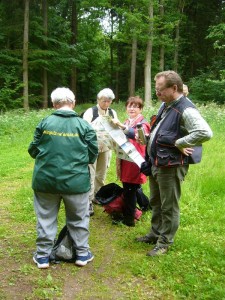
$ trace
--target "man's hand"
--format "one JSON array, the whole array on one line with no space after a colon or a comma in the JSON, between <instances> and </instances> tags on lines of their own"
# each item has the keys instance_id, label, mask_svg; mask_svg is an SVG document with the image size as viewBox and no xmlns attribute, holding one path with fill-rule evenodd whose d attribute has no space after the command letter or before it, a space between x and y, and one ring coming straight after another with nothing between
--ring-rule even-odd
<instances>
[{"instance_id":1,"label":"man's hand","mask_svg":"<svg viewBox=\"0 0 225 300\"><path fill-rule=\"evenodd\" d=\"M184 155L188 156L192 155L192 154L194 150L193 148L188 148L190 147L185 148L177 147Z\"/></svg>"},{"instance_id":2,"label":"man's hand","mask_svg":"<svg viewBox=\"0 0 225 300\"><path fill-rule=\"evenodd\" d=\"M147 176L150 176L151 174L151 163L148 161L146 161L142 163L140 168L140 172Z\"/></svg>"}]
</instances>

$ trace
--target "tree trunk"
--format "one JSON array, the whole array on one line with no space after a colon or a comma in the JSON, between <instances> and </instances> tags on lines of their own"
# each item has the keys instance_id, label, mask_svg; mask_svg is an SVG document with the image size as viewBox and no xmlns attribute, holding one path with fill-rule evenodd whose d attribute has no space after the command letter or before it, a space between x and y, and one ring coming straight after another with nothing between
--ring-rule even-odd
<instances>
[{"instance_id":1,"label":"tree trunk","mask_svg":"<svg viewBox=\"0 0 225 300\"><path fill-rule=\"evenodd\" d=\"M162 71L164 70L165 58L165 49L164 42L162 39L162 44L160 46L160 57L159 66L159 70ZM160 16L162 20L164 16L164 0L159 0L160 12ZM162 30L164 29L160 30L160 34L163 34L164 30Z\"/></svg>"},{"instance_id":2,"label":"tree trunk","mask_svg":"<svg viewBox=\"0 0 225 300\"><path fill-rule=\"evenodd\" d=\"M71 0L72 13L71 16L71 27L72 37L71 44L74 45L77 43L77 23L78 25L77 18L77 7L76 0ZM77 70L76 66L73 66L71 72L71 89L74 93L76 96L77 84Z\"/></svg>"},{"instance_id":3,"label":"tree trunk","mask_svg":"<svg viewBox=\"0 0 225 300\"><path fill-rule=\"evenodd\" d=\"M122 44L119 42L117 42L117 64L115 76L115 102L117 103L119 101L120 95L120 88L121 86L120 81L121 67L123 60L122 54L123 52ZM118 28L119 32L121 31L122 23L122 19L120 15L118 15ZM113 87L112 85L111 87Z\"/></svg>"},{"instance_id":4,"label":"tree trunk","mask_svg":"<svg viewBox=\"0 0 225 300\"><path fill-rule=\"evenodd\" d=\"M111 73L110 71L111 75L111 89L113 86L113 81L114 73L113 62L114 64L113 59L113 29L114 31L113 24L114 23L113 16L113 10L111 10L111 28L110 43L110 61Z\"/></svg>"},{"instance_id":5,"label":"tree trunk","mask_svg":"<svg viewBox=\"0 0 225 300\"><path fill-rule=\"evenodd\" d=\"M152 56L153 36L153 1L151 0L149 2L149 19L150 17L149 26L149 37L147 43L146 51L145 64L145 105L148 107L152 106L151 89L151 62Z\"/></svg>"},{"instance_id":6,"label":"tree trunk","mask_svg":"<svg viewBox=\"0 0 225 300\"><path fill-rule=\"evenodd\" d=\"M29 31L29 0L25 0L24 3L24 29L23 48L23 87L24 85L23 92L23 106L26 111L30 110L29 109L29 105L28 88L28 51Z\"/></svg>"},{"instance_id":7,"label":"tree trunk","mask_svg":"<svg viewBox=\"0 0 225 300\"><path fill-rule=\"evenodd\" d=\"M135 86L136 70L136 65L137 49L137 38L135 35L132 40L132 52L131 65L131 69L130 86L130 96L134 96L135 94Z\"/></svg>"},{"instance_id":8,"label":"tree trunk","mask_svg":"<svg viewBox=\"0 0 225 300\"><path fill-rule=\"evenodd\" d=\"M165 49L164 45L161 45L160 48L160 56L159 69L160 71L164 71L165 59Z\"/></svg>"},{"instance_id":9,"label":"tree trunk","mask_svg":"<svg viewBox=\"0 0 225 300\"><path fill-rule=\"evenodd\" d=\"M43 96L43 108L47 108L48 106L48 76L47 71L44 67L43 69L43 88L42 92ZM43 7L43 20L44 34L46 38L47 38L48 33L48 0L44 0L42 1ZM45 43L44 41L45 49L47 49L47 39L46 39Z\"/></svg>"},{"instance_id":10,"label":"tree trunk","mask_svg":"<svg viewBox=\"0 0 225 300\"><path fill-rule=\"evenodd\" d=\"M180 19L183 13L185 3L186 2L182 0L178 0L178 12L179 16L180 16L178 21L177 22L175 29L175 37L174 54L174 71L178 72L178 64L179 50L180 32L180 24L181 20Z\"/></svg>"},{"instance_id":11,"label":"tree trunk","mask_svg":"<svg viewBox=\"0 0 225 300\"><path fill-rule=\"evenodd\" d=\"M117 45L117 65L115 77L115 102L117 103L119 99L120 86L119 82L120 84L120 72L121 56L121 46L119 42Z\"/></svg>"},{"instance_id":12,"label":"tree trunk","mask_svg":"<svg viewBox=\"0 0 225 300\"><path fill-rule=\"evenodd\" d=\"M175 39L174 54L174 71L177 72L178 70L178 60L179 44L179 20L178 23L175 28Z\"/></svg>"}]
</instances>

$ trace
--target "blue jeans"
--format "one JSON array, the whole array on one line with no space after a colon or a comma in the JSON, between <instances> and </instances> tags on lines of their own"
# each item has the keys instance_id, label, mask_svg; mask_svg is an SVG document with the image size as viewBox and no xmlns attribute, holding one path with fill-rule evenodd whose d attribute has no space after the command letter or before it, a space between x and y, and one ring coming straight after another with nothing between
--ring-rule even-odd
<instances>
[{"instance_id":1,"label":"blue jeans","mask_svg":"<svg viewBox=\"0 0 225 300\"><path fill-rule=\"evenodd\" d=\"M57 232L57 222L58 214L60 207L61 201L63 201L65 206L66 219L66 223L71 236L73 240L77 255L84 256L88 254L89 246L88 242L89 236L89 197L89 192L86 193L73 195L41 193L42 192L34 192L34 206L36 214L37 220L37 240L36 238L37 251L36 252L37 258L45 256L49 256L51 252Z\"/></svg>"},{"instance_id":2,"label":"blue jeans","mask_svg":"<svg viewBox=\"0 0 225 300\"><path fill-rule=\"evenodd\" d=\"M152 169L152 175L149 177L150 181L150 204L152 208L151 230L150 231L149 236L153 236L158 238L157 246L168 246L172 244L174 240L174 237L178 229L180 221L180 213L179 202L181 195L181 183L184 179L188 171L188 165L187 166L169 167L160 168L153 166Z\"/></svg>"}]
</instances>

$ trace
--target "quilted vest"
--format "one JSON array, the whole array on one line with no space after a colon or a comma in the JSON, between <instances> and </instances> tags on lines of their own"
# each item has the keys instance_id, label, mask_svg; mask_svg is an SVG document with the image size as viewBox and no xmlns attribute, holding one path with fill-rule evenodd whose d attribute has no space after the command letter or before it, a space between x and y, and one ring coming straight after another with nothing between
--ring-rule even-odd
<instances>
[{"instance_id":1,"label":"quilted vest","mask_svg":"<svg viewBox=\"0 0 225 300\"><path fill-rule=\"evenodd\" d=\"M165 116L159 126L152 142L151 147L151 151L150 158L152 165L159 167L171 167L181 165L185 165L200 162L201 156L202 146L198 146L191 156L184 156L175 145L175 141L180 138L188 134L188 133L180 124L183 111L189 107L196 108L194 104L190 100L183 96L179 101L170 107L168 109ZM162 106L159 111L154 125L153 129L160 120L165 106Z\"/></svg>"}]
</instances>

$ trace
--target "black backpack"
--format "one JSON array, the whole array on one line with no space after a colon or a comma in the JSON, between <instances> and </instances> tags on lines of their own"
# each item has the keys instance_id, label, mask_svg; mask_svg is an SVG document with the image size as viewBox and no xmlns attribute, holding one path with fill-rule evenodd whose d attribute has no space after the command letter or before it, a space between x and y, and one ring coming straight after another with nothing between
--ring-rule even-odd
<instances>
[{"instance_id":1,"label":"black backpack","mask_svg":"<svg viewBox=\"0 0 225 300\"><path fill-rule=\"evenodd\" d=\"M99 191L97 192L95 197L98 202L102 205L108 204L109 203L115 199L123 193L123 188L118 185L115 183L110 183L101 187Z\"/></svg>"},{"instance_id":2,"label":"black backpack","mask_svg":"<svg viewBox=\"0 0 225 300\"><path fill-rule=\"evenodd\" d=\"M121 187L115 183L110 183L103 186L102 186L98 192L97 192L95 197L98 202L102 205L104 206L110 203L117 198L123 194L123 188ZM137 198L137 203L139 207L142 211L146 211L151 209L150 204L149 198L145 195L143 191L141 185L139 189L138 189L136 194Z\"/></svg>"},{"instance_id":3,"label":"black backpack","mask_svg":"<svg viewBox=\"0 0 225 300\"><path fill-rule=\"evenodd\" d=\"M67 226L65 225L60 232L56 241L55 242L50 255L50 261L57 263L61 261L74 262L75 262L76 258L76 252L73 246L73 241L69 233Z\"/></svg>"},{"instance_id":4,"label":"black backpack","mask_svg":"<svg viewBox=\"0 0 225 300\"><path fill-rule=\"evenodd\" d=\"M93 106L92 108L93 112L93 117L91 121L92 122L99 116L98 112L98 108L97 106ZM109 114L113 119L114 117L114 116L113 112L111 108L108 108L109 112ZM84 112L80 114L80 117L83 118L83 116L85 112Z\"/></svg>"}]
</instances>

